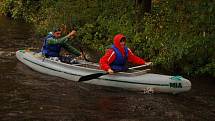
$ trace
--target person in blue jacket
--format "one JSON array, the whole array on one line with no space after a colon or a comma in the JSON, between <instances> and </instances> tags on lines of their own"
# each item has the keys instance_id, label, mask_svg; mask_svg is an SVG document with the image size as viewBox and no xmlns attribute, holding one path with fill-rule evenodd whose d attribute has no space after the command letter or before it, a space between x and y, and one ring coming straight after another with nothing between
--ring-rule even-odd
<instances>
[{"instance_id":1,"label":"person in blue jacket","mask_svg":"<svg viewBox=\"0 0 215 121\"><path fill-rule=\"evenodd\" d=\"M46 57L59 57L60 55L61 48L63 48L70 53L75 55L76 56L80 56L82 55L80 51L79 51L73 47L67 42L69 38L70 39L74 39L77 35L77 31L76 30L72 30L69 34L63 37L61 36L62 32L60 28L56 29L52 32L48 32L50 33L45 37L43 45L42 50L41 50L43 55Z\"/></svg>"}]
</instances>

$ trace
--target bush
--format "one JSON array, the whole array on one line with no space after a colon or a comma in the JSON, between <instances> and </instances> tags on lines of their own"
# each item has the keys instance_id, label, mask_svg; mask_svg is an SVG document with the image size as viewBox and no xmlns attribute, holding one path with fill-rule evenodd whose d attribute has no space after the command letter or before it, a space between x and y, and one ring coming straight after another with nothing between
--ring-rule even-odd
<instances>
[{"instance_id":1,"label":"bush","mask_svg":"<svg viewBox=\"0 0 215 121\"><path fill-rule=\"evenodd\" d=\"M89 1L83 0L75 0L71 2L68 0L60 0L62 1L54 0L33 1L27 0L3 0L3 5L0 7L1 13L10 14L14 18L21 18L28 22L32 22L35 26L36 30L39 34L44 35L57 26L64 25L68 27L74 26L78 26L79 38L81 45L87 48L102 52L97 56L101 57L104 53L107 46L113 43L113 38L116 33L123 33L128 37L127 44L136 54L146 59L154 62L155 66L170 72L179 74L196 75L207 75L215 77L214 65L215 37L214 29L215 21L215 2L210 0L202 1L203 0L180 1L176 0L160 1L153 1L153 5L151 13L143 13L140 18L137 16L138 8L135 6L134 1L128 0L93 0Z\"/></svg>"}]
</instances>

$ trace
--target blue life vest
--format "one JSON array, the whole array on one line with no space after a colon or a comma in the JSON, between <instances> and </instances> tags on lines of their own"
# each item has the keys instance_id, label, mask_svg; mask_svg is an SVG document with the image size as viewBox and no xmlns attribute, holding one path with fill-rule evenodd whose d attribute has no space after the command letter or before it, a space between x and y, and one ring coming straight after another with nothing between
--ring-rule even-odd
<instances>
[{"instance_id":1,"label":"blue life vest","mask_svg":"<svg viewBox=\"0 0 215 121\"><path fill-rule=\"evenodd\" d=\"M43 52L41 53L47 57L59 57L59 54L61 49L61 45L59 44L49 45L48 43L49 39L55 38L53 37L55 36L51 33L50 33L45 37L44 41L43 46L41 51Z\"/></svg>"},{"instance_id":2,"label":"blue life vest","mask_svg":"<svg viewBox=\"0 0 215 121\"><path fill-rule=\"evenodd\" d=\"M110 64L111 69L114 71L126 71L128 69L125 65L127 61L128 55L128 48L126 47L124 48L125 52L125 56L122 55L122 54L116 46L112 45L112 47L116 55L116 59Z\"/></svg>"}]
</instances>

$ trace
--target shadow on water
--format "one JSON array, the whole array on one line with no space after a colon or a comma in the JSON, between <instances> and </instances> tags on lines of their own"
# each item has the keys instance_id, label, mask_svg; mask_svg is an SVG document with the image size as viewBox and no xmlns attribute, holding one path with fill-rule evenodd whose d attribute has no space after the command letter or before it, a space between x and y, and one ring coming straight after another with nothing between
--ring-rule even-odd
<instances>
[{"instance_id":1,"label":"shadow on water","mask_svg":"<svg viewBox=\"0 0 215 121\"><path fill-rule=\"evenodd\" d=\"M36 41L31 38L33 34L30 25L23 23L12 21L0 16L0 33L7 31L0 38L1 43L0 48L0 98L1 96L0 105L0 121L24 121L22 120L31 121L156 121L165 121L170 120L179 121L183 121L187 120L192 121L211 121L215 120L215 92L214 85L215 80L192 79L192 90L189 92L177 95L165 94L151 94L145 95L140 92L133 92L117 88L106 87L74 82L56 77L45 75L32 70L20 62L15 57L15 51L20 48L31 46L32 41Z\"/></svg>"}]
</instances>

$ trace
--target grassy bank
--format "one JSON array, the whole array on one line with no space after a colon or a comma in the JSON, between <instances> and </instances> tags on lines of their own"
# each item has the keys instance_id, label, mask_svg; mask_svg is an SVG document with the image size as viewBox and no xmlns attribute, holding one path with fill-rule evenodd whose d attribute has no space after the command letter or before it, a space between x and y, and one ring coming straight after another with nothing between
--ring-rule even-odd
<instances>
[{"instance_id":1,"label":"grassy bank","mask_svg":"<svg viewBox=\"0 0 215 121\"><path fill-rule=\"evenodd\" d=\"M143 9L132 0L103 0L102 2L99 0L75 0L71 2L68 0L40 0L36 1L26 0L2 0L2 4L0 8L1 13L12 17L16 19L21 19L31 23L35 26L35 30L38 34L43 35L57 26L66 25L68 29L73 26L78 26L79 30L79 42L84 46L89 45L88 48L96 50L101 53L100 56L104 53L106 46L112 43L113 36L117 33L123 33L128 36L129 39L127 43L130 48L138 55L148 60L153 61L156 67L174 73L190 75L194 76L198 75L215 77L215 2L210 0L192 0L188 1L168 0L167 1L161 0L156 0L152 1L152 8L150 13L142 11Z\"/></svg>"}]
</instances>

